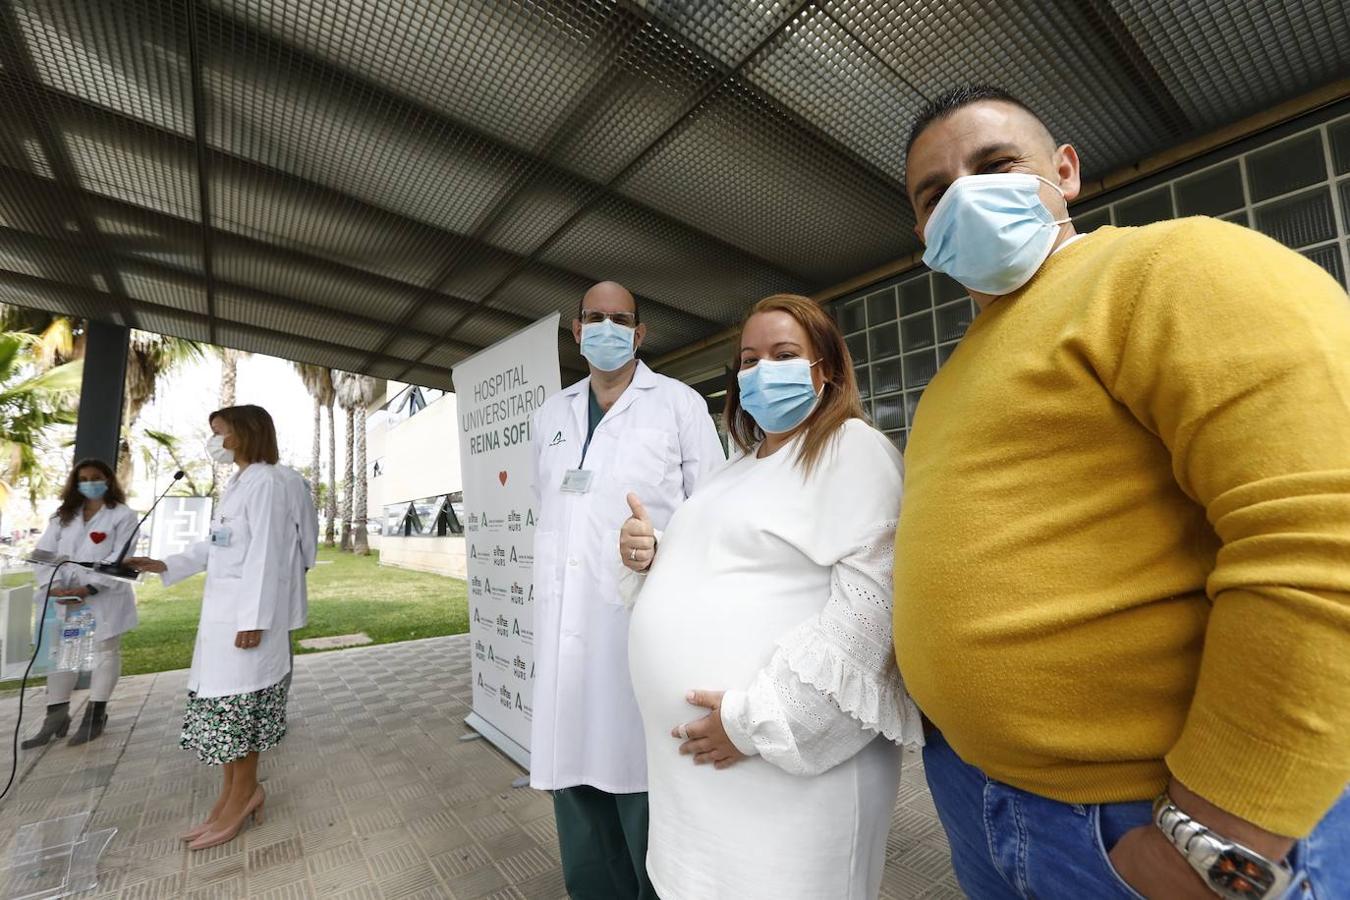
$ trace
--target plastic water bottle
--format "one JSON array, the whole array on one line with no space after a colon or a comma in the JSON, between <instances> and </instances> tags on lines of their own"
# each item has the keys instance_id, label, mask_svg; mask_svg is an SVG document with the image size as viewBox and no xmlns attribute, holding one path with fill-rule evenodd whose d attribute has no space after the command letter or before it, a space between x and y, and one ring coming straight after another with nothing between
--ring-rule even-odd
<instances>
[{"instance_id":1,"label":"plastic water bottle","mask_svg":"<svg viewBox=\"0 0 1350 900\"><path fill-rule=\"evenodd\" d=\"M92 610L86 607L78 614L79 626L79 645L77 653L78 670L92 671L93 665L95 630L96 625Z\"/></svg>"},{"instance_id":2,"label":"plastic water bottle","mask_svg":"<svg viewBox=\"0 0 1350 900\"><path fill-rule=\"evenodd\" d=\"M52 667L52 671L79 671L80 665L81 624L79 615L67 615L62 623L59 641L53 649L54 655Z\"/></svg>"}]
</instances>

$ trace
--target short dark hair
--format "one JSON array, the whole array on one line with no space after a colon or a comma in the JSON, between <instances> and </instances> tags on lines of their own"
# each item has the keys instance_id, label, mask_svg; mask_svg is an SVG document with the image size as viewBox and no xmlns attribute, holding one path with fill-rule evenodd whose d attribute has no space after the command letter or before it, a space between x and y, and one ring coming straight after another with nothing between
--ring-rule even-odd
<instances>
[{"instance_id":1,"label":"short dark hair","mask_svg":"<svg viewBox=\"0 0 1350 900\"><path fill-rule=\"evenodd\" d=\"M1026 111L1045 127L1045 123L1031 107L1007 91L991 85L977 84L958 87L947 91L925 105L910 130L905 148L906 159L916 140L933 123L945 119L964 107L980 102L994 101L1009 104Z\"/></svg>"}]
</instances>

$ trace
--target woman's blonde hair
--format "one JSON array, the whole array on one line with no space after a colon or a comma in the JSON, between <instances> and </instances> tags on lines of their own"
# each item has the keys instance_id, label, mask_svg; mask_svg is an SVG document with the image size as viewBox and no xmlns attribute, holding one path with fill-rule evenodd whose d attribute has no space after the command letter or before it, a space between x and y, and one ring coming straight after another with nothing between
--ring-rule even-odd
<instances>
[{"instance_id":1,"label":"woman's blonde hair","mask_svg":"<svg viewBox=\"0 0 1350 900\"><path fill-rule=\"evenodd\" d=\"M811 360L819 360L817 367L824 380L818 405L798 430L805 434L796 460L805 473L810 473L841 426L850 419L866 419L857 387L852 361L842 334L829 314L817 303L804 296L789 294L775 294L761 300L754 305L743 322L742 331L751 318L762 313L783 312L795 319L807 333ZM740 369L738 340L737 355L728 387L725 411L726 426L733 442L743 452L748 452L766 436L763 431L740 403L739 381L735 373Z\"/></svg>"},{"instance_id":2,"label":"woman's blonde hair","mask_svg":"<svg viewBox=\"0 0 1350 900\"><path fill-rule=\"evenodd\" d=\"M241 405L221 409L211 413L208 418L209 424L219 419L227 424L235 438L234 451L236 458L248 463L278 464L279 456L275 427L271 416L264 408L254 405Z\"/></svg>"}]
</instances>

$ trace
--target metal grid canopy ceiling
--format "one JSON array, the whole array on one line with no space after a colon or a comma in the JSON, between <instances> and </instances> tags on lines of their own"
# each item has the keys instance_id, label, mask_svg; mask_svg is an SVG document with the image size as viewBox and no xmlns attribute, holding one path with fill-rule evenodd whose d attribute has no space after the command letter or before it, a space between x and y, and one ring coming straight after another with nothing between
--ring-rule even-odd
<instances>
[{"instance_id":1,"label":"metal grid canopy ceiling","mask_svg":"<svg viewBox=\"0 0 1350 900\"><path fill-rule=\"evenodd\" d=\"M983 80L1007 87L1043 113L1054 133L1077 143L1091 177L1350 73L1350 16L1344 3L980 0L443 0L0 0L0 300L417 383L445 386L454 363L548 311L572 313L586 284L612 277L638 293L651 328L646 349L658 355L723 329L759 296L778 290L812 292L917 249L903 188L902 147L906 126L925 99L954 84ZM581 369L574 345L559 335L565 368Z\"/></svg>"}]
</instances>

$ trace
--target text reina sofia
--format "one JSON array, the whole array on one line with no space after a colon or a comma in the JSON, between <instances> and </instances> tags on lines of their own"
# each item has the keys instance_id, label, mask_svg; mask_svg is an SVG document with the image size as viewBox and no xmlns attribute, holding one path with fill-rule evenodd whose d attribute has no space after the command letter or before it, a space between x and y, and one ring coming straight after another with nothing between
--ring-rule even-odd
<instances>
[{"instance_id":1,"label":"text reina sofia","mask_svg":"<svg viewBox=\"0 0 1350 900\"><path fill-rule=\"evenodd\" d=\"M469 453L473 455L515 445L526 444L530 441L529 416L545 402L546 392L542 385L531 386L526 380L524 366L518 365L476 383L472 390L474 406L462 416L462 430L469 435Z\"/></svg>"}]
</instances>

